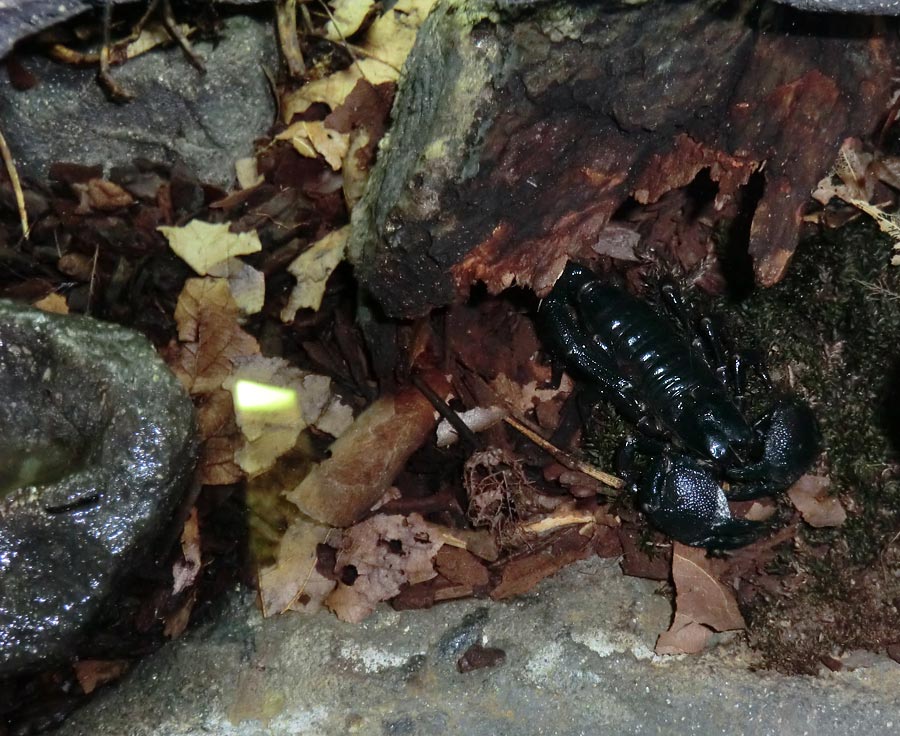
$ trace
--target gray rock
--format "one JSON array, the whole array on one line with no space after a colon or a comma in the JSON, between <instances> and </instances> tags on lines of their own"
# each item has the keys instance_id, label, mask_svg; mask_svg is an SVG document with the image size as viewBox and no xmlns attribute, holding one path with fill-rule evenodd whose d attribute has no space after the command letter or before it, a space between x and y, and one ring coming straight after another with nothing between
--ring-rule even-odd
<instances>
[{"instance_id":1,"label":"gray rock","mask_svg":"<svg viewBox=\"0 0 900 736\"><path fill-rule=\"evenodd\" d=\"M105 691L62 725L58 736L197 736L323 736L409 734L417 736L572 736L619 734L740 734L750 736L813 733L823 736L894 733L900 721L896 692L900 684L900 667L884 657L867 669L824 674L820 679L749 671L747 652L738 639L723 642L709 653L694 657L658 657L652 652L657 634L670 624L670 602L655 583L622 576L616 561L593 558L573 565L518 599L497 603L472 600L443 604L426 611L393 611L385 606L362 625L344 624L325 612L311 617L289 614L262 621L251 594L233 597L230 607L215 621L193 631L141 663L118 688ZM507 656L503 665L460 674L448 644L474 628L482 645L502 648Z\"/></svg>"},{"instance_id":2,"label":"gray rock","mask_svg":"<svg viewBox=\"0 0 900 736\"><path fill-rule=\"evenodd\" d=\"M118 105L110 102L96 80L96 69L63 66L41 55L21 56L21 62L41 79L38 85L26 91L15 91L6 75L0 75L0 120L20 173L44 181L51 163L62 161L109 168L142 157L166 163L181 162L208 182L225 187L234 182L234 160L253 153L253 141L270 127L276 111L264 69L276 69L279 64L276 37L270 22L244 16L227 18L218 43L198 42L194 48L208 67L205 76L192 67L178 46L154 50L111 69L114 80L136 97L130 103Z\"/></svg>"},{"instance_id":3,"label":"gray rock","mask_svg":"<svg viewBox=\"0 0 900 736\"><path fill-rule=\"evenodd\" d=\"M106 2L116 5L135 4L135 0L17 0L9 3L0 3L0 60L8 53L16 42L91 9L100 7ZM236 5L248 5L257 4L264 0L228 0L225 4Z\"/></svg>"},{"instance_id":4,"label":"gray rock","mask_svg":"<svg viewBox=\"0 0 900 736\"><path fill-rule=\"evenodd\" d=\"M125 572L152 549L152 543L173 512L193 468L195 450L193 408L185 392L143 335L86 317L53 315L0 299L0 480L0 676L49 663L71 654L85 628L96 616Z\"/></svg>"},{"instance_id":5,"label":"gray rock","mask_svg":"<svg viewBox=\"0 0 900 736\"><path fill-rule=\"evenodd\" d=\"M859 14L892 16L900 14L900 0L777 0L782 3L806 11L821 12L854 13Z\"/></svg>"}]
</instances>

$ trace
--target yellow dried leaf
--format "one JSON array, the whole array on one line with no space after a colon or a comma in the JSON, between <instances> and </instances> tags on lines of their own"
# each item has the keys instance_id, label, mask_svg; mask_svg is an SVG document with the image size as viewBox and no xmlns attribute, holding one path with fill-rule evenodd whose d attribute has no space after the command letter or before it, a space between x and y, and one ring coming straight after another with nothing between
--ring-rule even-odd
<instances>
[{"instance_id":1,"label":"yellow dried leaf","mask_svg":"<svg viewBox=\"0 0 900 736\"><path fill-rule=\"evenodd\" d=\"M49 294L45 297L33 303L33 306L45 312L59 314L69 314L69 309L66 300L62 295L54 292Z\"/></svg>"},{"instance_id":2,"label":"yellow dried leaf","mask_svg":"<svg viewBox=\"0 0 900 736\"><path fill-rule=\"evenodd\" d=\"M131 59L143 54L159 46L172 43L172 35L163 24L158 23L148 23L142 30L138 38L127 45L125 52L126 58ZM196 32L196 28L185 23L176 25L183 38L188 38Z\"/></svg>"},{"instance_id":3,"label":"yellow dried leaf","mask_svg":"<svg viewBox=\"0 0 900 736\"><path fill-rule=\"evenodd\" d=\"M353 208L362 197L365 191L370 171L368 166L361 163L358 154L369 145L371 138L369 131L364 128L359 128L350 133L350 142L348 150L344 158L342 169L343 175L343 192L348 211L352 211Z\"/></svg>"},{"instance_id":4,"label":"yellow dried leaf","mask_svg":"<svg viewBox=\"0 0 900 736\"><path fill-rule=\"evenodd\" d=\"M334 582L326 579L315 571L317 558L316 548L328 538L330 528L303 518L298 518L292 522L279 543L275 563L264 568L259 572L259 589L263 616L269 616L298 608L311 613L319 609L323 600L335 586Z\"/></svg>"},{"instance_id":5,"label":"yellow dried leaf","mask_svg":"<svg viewBox=\"0 0 900 736\"><path fill-rule=\"evenodd\" d=\"M282 322L292 322L299 308L319 309L325 290L328 278L344 257L346 246L352 227L348 225L326 235L301 254L288 266L288 271L298 280L281 315Z\"/></svg>"},{"instance_id":6,"label":"yellow dried leaf","mask_svg":"<svg viewBox=\"0 0 900 736\"><path fill-rule=\"evenodd\" d=\"M275 138L279 140L287 140L291 142L297 152L306 157L314 158L321 154L333 170L340 170L343 159L349 148L349 134L339 132L327 127L320 121L298 121L290 126Z\"/></svg>"},{"instance_id":7,"label":"yellow dried leaf","mask_svg":"<svg viewBox=\"0 0 900 736\"><path fill-rule=\"evenodd\" d=\"M240 189L247 189L255 186L263 181L264 177L258 172L257 161L255 157L238 158L235 162L235 170L238 183Z\"/></svg>"},{"instance_id":8,"label":"yellow dried leaf","mask_svg":"<svg viewBox=\"0 0 900 736\"><path fill-rule=\"evenodd\" d=\"M310 83L284 97L284 122L290 123L295 114L304 112L312 103L319 102L327 104L333 110L341 104L360 79L364 79L373 85L397 80L402 66L414 43L418 29L429 13L436 0L402 0L373 23L360 46L364 55L347 69Z\"/></svg>"},{"instance_id":9,"label":"yellow dried leaf","mask_svg":"<svg viewBox=\"0 0 900 736\"><path fill-rule=\"evenodd\" d=\"M375 10L375 0L333 0L331 18L325 27L324 34L327 39L334 42L345 40L357 33L367 19Z\"/></svg>"},{"instance_id":10,"label":"yellow dried leaf","mask_svg":"<svg viewBox=\"0 0 900 736\"><path fill-rule=\"evenodd\" d=\"M265 278L262 272L236 258L232 258L223 262L216 264L209 269L209 276L227 278L230 291L239 310L245 315L254 314L260 312L264 304L265 296Z\"/></svg>"},{"instance_id":11,"label":"yellow dried leaf","mask_svg":"<svg viewBox=\"0 0 900 736\"><path fill-rule=\"evenodd\" d=\"M352 421L352 411L332 394L330 378L300 370L281 358L269 358L258 355L242 362L224 382L222 386L233 394L237 423L247 442L235 455L236 462L251 478L271 468L277 459L295 446L299 435L307 427L325 421L331 429L340 434ZM335 422L335 415L343 416L343 422Z\"/></svg>"},{"instance_id":12,"label":"yellow dried leaf","mask_svg":"<svg viewBox=\"0 0 900 736\"><path fill-rule=\"evenodd\" d=\"M414 44L418 30L430 12L436 0L400 0L391 9L373 23L366 35L363 47L368 54L397 70L401 68Z\"/></svg>"},{"instance_id":13,"label":"yellow dried leaf","mask_svg":"<svg viewBox=\"0 0 900 736\"><path fill-rule=\"evenodd\" d=\"M236 360L259 352L259 345L253 337L241 329L237 321L238 309L230 292L227 281L223 279L204 278L187 280L176 305L175 318L181 343L169 357L170 366L191 394L207 393L219 388L234 368Z\"/></svg>"},{"instance_id":14,"label":"yellow dried leaf","mask_svg":"<svg viewBox=\"0 0 900 736\"><path fill-rule=\"evenodd\" d=\"M227 223L208 223L198 220L193 220L182 227L161 226L157 228L167 239L172 250L201 276L208 275L215 266L236 256L259 252L262 248L258 235L255 231L243 233L231 233Z\"/></svg>"}]
</instances>

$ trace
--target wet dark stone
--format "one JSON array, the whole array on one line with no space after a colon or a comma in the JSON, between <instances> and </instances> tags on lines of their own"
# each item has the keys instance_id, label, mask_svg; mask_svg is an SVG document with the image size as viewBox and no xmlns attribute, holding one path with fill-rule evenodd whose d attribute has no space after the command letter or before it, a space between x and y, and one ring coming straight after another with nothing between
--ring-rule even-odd
<instances>
[{"instance_id":1,"label":"wet dark stone","mask_svg":"<svg viewBox=\"0 0 900 736\"><path fill-rule=\"evenodd\" d=\"M93 620L124 574L153 549L153 542L170 519L192 470L195 456L193 407L185 392L144 337L124 328L83 317L53 315L0 299L0 663L0 676L48 665L73 654L86 626Z\"/></svg>"}]
</instances>

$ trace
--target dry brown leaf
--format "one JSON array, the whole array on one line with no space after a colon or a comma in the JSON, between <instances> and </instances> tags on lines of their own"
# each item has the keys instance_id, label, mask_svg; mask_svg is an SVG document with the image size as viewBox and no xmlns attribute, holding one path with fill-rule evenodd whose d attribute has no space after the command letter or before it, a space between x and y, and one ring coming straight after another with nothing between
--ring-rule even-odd
<instances>
[{"instance_id":1,"label":"dry brown leaf","mask_svg":"<svg viewBox=\"0 0 900 736\"><path fill-rule=\"evenodd\" d=\"M494 534L486 529L475 530L469 529L454 529L429 522L429 528L443 544L467 550L481 559L491 562L496 561L499 556L499 552Z\"/></svg>"},{"instance_id":2,"label":"dry brown leaf","mask_svg":"<svg viewBox=\"0 0 900 736\"><path fill-rule=\"evenodd\" d=\"M372 613L379 602L388 600L400 593L400 586L406 583L414 585L434 578L437 574L434 568L434 558L442 543L434 538L421 515L414 513L408 516L394 515L377 515L345 530L336 562L336 571L339 575L346 567L352 566L357 573L351 584L340 583L324 602L341 620L358 623Z\"/></svg>"},{"instance_id":3,"label":"dry brown leaf","mask_svg":"<svg viewBox=\"0 0 900 736\"><path fill-rule=\"evenodd\" d=\"M774 505L761 503L757 501L753 501L747 511L741 518L750 521L765 521L772 517L776 512L776 508Z\"/></svg>"},{"instance_id":4,"label":"dry brown leaf","mask_svg":"<svg viewBox=\"0 0 900 736\"><path fill-rule=\"evenodd\" d=\"M241 329L238 323L238 309L231 294L227 281L223 279L204 278L187 280L178 300L174 315L178 329L178 337L182 344L168 356L170 366L191 394L207 393L218 389L233 370L238 359L259 353L259 345L253 337Z\"/></svg>"},{"instance_id":5,"label":"dry brown leaf","mask_svg":"<svg viewBox=\"0 0 900 736\"><path fill-rule=\"evenodd\" d=\"M198 462L199 482L204 485L226 485L240 481L246 476L234 459L236 451L243 445L243 439L235 420L231 395L227 390L219 389L202 396L197 404L197 417L198 433L202 441Z\"/></svg>"},{"instance_id":6,"label":"dry brown leaf","mask_svg":"<svg viewBox=\"0 0 900 736\"><path fill-rule=\"evenodd\" d=\"M846 520L846 512L839 499L829 494L830 478L808 474L803 476L792 486L788 489L787 493L792 503L801 514L805 522L816 528L841 526Z\"/></svg>"},{"instance_id":7,"label":"dry brown leaf","mask_svg":"<svg viewBox=\"0 0 900 736\"><path fill-rule=\"evenodd\" d=\"M537 381L531 381L523 385L517 383L501 372L490 384L491 389L514 411L520 415L526 414L540 404L563 399L571 393L575 385L568 374L563 374L559 387L554 389L550 388L544 389L538 388Z\"/></svg>"},{"instance_id":8,"label":"dry brown leaf","mask_svg":"<svg viewBox=\"0 0 900 736\"><path fill-rule=\"evenodd\" d=\"M598 254L605 255L618 260L637 262L641 259L636 253L636 249L640 242L641 236L637 231L629 227L612 223L607 225L599 235L596 241L591 246L592 250Z\"/></svg>"},{"instance_id":9,"label":"dry brown leaf","mask_svg":"<svg viewBox=\"0 0 900 736\"><path fill-rule=\"evenodd\" d=\"M725 566L724 561L708 558L704 549L691 547L675 542L673 546L672 575L676 590L676 611L688 620L708 626L717 631L725 631L747 628L739 610L732 590L720 582L719 577Z\"/></svg>"},{"instance_id":10,"label":"dry brown leaf","mask_svg":"<svg viewBox=\"0 0 900 736\"><path fill-rule=\"evenodd\" d=\"M173 594L176 595L194 583L201 569L200 533L196 506L191 509L188 519L185 522L181 536L182 557L174 562L173 569Z\"/></svg>"},{"instance_id":11,"label":"dry brown leaf","mask_svg":"<svg viewBox=\"0 0 900 736\"><path fill-rule=\"evenodd\" d=\"M319 609L324 599L335 587L334 581L328 580L316 571L317 546L326 542L332 529L302 517L294 520L283 535L277 551L275 563L259 571L259 590L263 616L270 616L291 609L313 613Z\"/></svg>"},{"instance_id":12,"label":"dry brown leaf","mask_svg":"<svg viewBox=\"0 0 900 736\"><path fill-rule=\"evenodd\" d=\"M704 650L708 644L713 632L710 628L689 620L680 614L676 613L672 626L658 637L655 649L656 654L662 655L685 654L695 654Z\"/></svg>"},{"instance_id":13,"label":"dry brown leaf","mask_svg":"<svg viewBox=\"0 0 900 736\"><path fill-rule=\"evenodd\" d=\"M862 150L862 143L857 139L848 138L842 145L833 172L820 181L811 196L822 204L827 205L833 197L844 201L859 200L869 202L872 197L877 179L872 170L873 155Z\"/></svg>"},{"instance_id":14,"label":"dry brown leaf","mask_svg":"<svg viewBox=\"0 0 900 736\"><path fill-rule=\"evenodd\" d=\"M190 616L196 601L197 592L195 587L187 595L180 607L174 612L166 616L164 626L163 633L166 638L173 639L177 638L185 631L190 620Z\"/></svg>"},{"instance_id":15,"label":"dry brown leaf","mask_svg":"<svg viewBox=\"0 0 900 736\"><path fill-rule=\"evenodd\" d=\"M133 197L123 188L112 182L94 177L85 183L72 183L72 188L80 195L80 202L75 211L80 214L86 214L92 211L106 212L129 206L134 203Z\"/></svg>"},{"instance_id":16,"label":"dry brown leaf","mask_svg":"<svg viewBox=\"0 0 900 736\"><path fill-rule=\"evenodd\" d=\"M737 605L733 592L719 581L719 577L726 566L725 561L707 558L705 549L692 548L675 541L672 554L672 576L676 590L675 615L668 631L659 636L656 647L656 654L697 653L708 643L710 630L721 631L744 629L746 625Z\"/></svg>"},{"instance_id":17,"label":"dry brown leaf","mask_svg":"<svg viewBox=\"0 0 900 736\"><path fill-rule=\"evenodd\" d=\"M69 309L66 299L61 294L53 292L41 299L33 303L33 306L45 312L59 314L69 314Z\"/></svg>"},{"instance_id":18,"label":"dry brown leaf","mask_svg":"<svg viewBox=\"0 0 900 736\"><path fill-rule=\"evenodd\" d=\"M447 579L458 585L466 585L472 588L485 587L489 582L489 573L486 567L471 553L464 549L445 545L440 548L434 562L436 570Z\"/></svg>"},{"instance_id":19,"label":"dry brown leaf","mask_svg":"<svg viewBox=\"0 0 900 736\"><path fill-rule=\"evenodd\" d=\"M119 679L127 670L130 663L126 660L81 660L73 664L76 677L82 690L86 694L92 693L98 686Z\"/></svg>"},{"instance_id":20,"label":"dry brown leaf","mask_svg":"<svg viewBox=\"0 0 900 736\"><path fill-rule=\"evenodd\" d=\"M522 594L532 589L538 582L577 560L587 558L592 553L590 537L580 535L577 529L568 529L557 536L552 543L536 550L512 559L503 567L500 582L490 591L490 597L496 601Z\"/></svg>"},{"instance_id":21,"label":"dry brown leaf","mask_svg":"<svg viewBox=\"0 0 900 736\"><path fill-rule=\"evenodd\" d=\"M341 527L353 524L369 511L381 498L412 453L423 444L436 423L433 407L417 389L408 388L377 400L358 417L346 432L331 445L329 458L318 464L300 484L285 495L305 514L328 525ZM429 382L439 395L447 392L446 379L434 375Z\"/></svg>"},{"instance_id":22,"label":"dry brown leaf","mask_svg":"<svg viewBox=\"0 0 900 736\"><path fill-rule=\"evenodd\" d=\"M94 259L90 256L80 253L66 253L57 261L57 268L63 273L78 281L84 282L88 282L92 279L95 269Z\"/></svg>"}]
</instances>

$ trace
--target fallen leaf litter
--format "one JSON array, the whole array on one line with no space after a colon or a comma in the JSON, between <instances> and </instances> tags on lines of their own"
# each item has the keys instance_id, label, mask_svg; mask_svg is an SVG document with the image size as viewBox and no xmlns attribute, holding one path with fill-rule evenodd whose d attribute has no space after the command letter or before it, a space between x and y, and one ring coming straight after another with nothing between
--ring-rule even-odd
<instances>
[{"instance_id":1,"label":"fallen leaf litter","mask_svg":"<svg viewBox=\"0 0 900 736\"><path fill-rule=\"evenodd\" d=\"M547 459L526 438L501 424L504 414L534 417L525 427L536 439L552 434L572 411L572 382L550 389L550 368L535 358L539 346L530 321L501 299L451 308L443 320L444 346L435 345L427 329L408 328L407 345L424 345L409 363L428 367L428 383L441 398L479 415L473 426L484 447L463 447L456 432L444 430L445 442L434 444L435 408L414 388L394 388L371 400L380 375L373 357L368 365L360 332L341 318L349 290L341 266L348 238L347 207L358 201L389 111L398 71L432 2L408 0L375 19L372 3L337 3L324 34L344 40L361 32L360 60L284 95L284 127L252 165L240 164L243 190L203 196L204 206L181 211L179 197L203 187L182 173L138 168L131 186L100 178L90 169L63 169L72 217L88 225L84 239L59 259L56 281L34 277L2 284L9 293L29 295L42 310L64 312L72 308L61 286L67 271L88 284L87 306L102 297L92 289L98 271L104 289L112 289L134 245L115 244L98 259L91 233L102 232L108 216L131 222L141 234L139 246L182 284L179 294L167 288L139 296L155 306L143 328L154 336L172 368L196 401L202 449L197 481L207 489L236 487L247 478L266 484L290 454L299 451L304 469L293 483L274 487L272 509L249 507L272 538L254 561L263 614L329 609L344 621L361 622L384 600L400 608L419 608L470 595L502 600L521 595L564 566L594 554L622 557L625 573L674 581L676 607L671 627L658 638L657 654L695 653L706 649L715 633L746 629L731 583L751 558L739 554L729 563L642 532L634 511L612 500L611 489ZM162 616L166 636L175 637L185 628L197 601L203 563L216 553L203 546L218 536L198 515L199 501L186 520ZM841 501L828 495L826 476L805 476L787 494L807 524L816 527L840 526L847 517ZM815 195L824 203L834 196L864 211L875 186L847 173L872 162L847 148L833 180L823 181ZM252 412L235 399L242 380L285 389L294 397L290 411ZM78 664L78 680L86 693L121 674L128 664L86 660ZM634 262L634 231L626 229L603 246L607 255ZM502 662L502 651L470 649L459 661L460 672ZM106 316L128 322L140 310L109 302ZM325 120L295 120L315 103L331 109ZM33 237L42 242L57 223L32 223ZM202 278L192 277L164 252L163 235L173 253ZM889 181L895 162L886 158L877 170ZM84 293L68 290L78 311L85 310ZM774 584L756 569L755 585ZM773 553L761 546L758 568ZM150 185L150 197L133 182ZM793 533L774 543L790 544Z\"/></svg>"}]
</instances>

